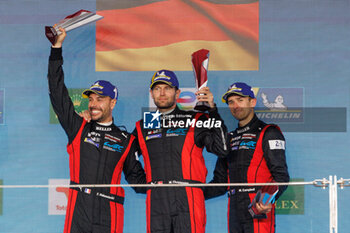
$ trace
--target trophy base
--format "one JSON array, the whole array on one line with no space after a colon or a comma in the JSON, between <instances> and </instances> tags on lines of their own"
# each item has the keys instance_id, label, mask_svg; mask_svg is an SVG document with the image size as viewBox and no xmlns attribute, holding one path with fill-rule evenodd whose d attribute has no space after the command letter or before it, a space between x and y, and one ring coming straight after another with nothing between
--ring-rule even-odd
<instances>
[{"instance_id":1,"label":"trophy base","mask_svg":"<svg viewBox=\"0 0 350 233\"><path fill-rule=\"evenodd\" d=\"M201 102L197 102L196 106L194 107L194 111L195 110L199 111L204 112L210 109L210 106L208 102L200 101Z\"/></svg>"},{"instance_id":2,"label":"trophy base","mask_svg":"<svg viewBox=\"0 0 350 233\"><path fill-rule=\"evenodd\" d=\"M55 29L51 26L45 26L45 34L48 39L51 43L53 46L56 42L57 38L57 33Z\"/></svg>"},{"instance_id":3,"label":"trophy base","mask_svg":"<svg viewBox=\"0 0 350 233\"><path fill-rule=\"evenodd\" d=\"M263 213L258 212L256 208L251 204L248 206L248 210L252 217L252 218L257 219L267 219L267 215Z\"/></svg>"}]
</instances>

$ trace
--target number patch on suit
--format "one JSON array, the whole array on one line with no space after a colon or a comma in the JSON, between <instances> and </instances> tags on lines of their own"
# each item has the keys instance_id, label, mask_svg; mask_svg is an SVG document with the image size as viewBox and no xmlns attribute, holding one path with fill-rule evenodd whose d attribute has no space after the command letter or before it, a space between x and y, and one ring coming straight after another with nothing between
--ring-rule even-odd
<instances>
[{"instance_id":1,"label":"number patch on suit","mask_svg":"<svg viewBox=\"0 0 350 233\"><path fill-rule=\"evenodd\" d=\"M269 146L270 150L280 149L285 150L285 141L283 140L269 140L268 143L269 141Z\"/></svg>"}]
</instances>

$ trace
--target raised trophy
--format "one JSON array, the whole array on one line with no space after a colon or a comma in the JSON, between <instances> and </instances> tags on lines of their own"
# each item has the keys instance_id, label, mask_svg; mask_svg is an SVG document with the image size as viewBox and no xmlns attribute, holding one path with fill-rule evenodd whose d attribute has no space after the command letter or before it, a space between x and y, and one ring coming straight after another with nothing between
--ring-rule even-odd
<instances>
[{"instance_id":1,"label":"raised trophy","mask_svg":"<svg viewBox=\"0 0 350 233\"><path fill-rule=\"evenodd\" d=\"M59 27L61 27L67 31L65 32L67 32L74 29L96 21L102 19L103 17L92 12L85 10L81 10L79 11L66 17L54 26L45 26L45 34L48 39L52 44L53 46L56 42L57 38L57 36L61 34L61 31L59 31Z\"/></svg>"},{"instance_id":2,"label":"raised trophy","mask_svg":"<svg viewBox=\"0 0 350 233\"><path fill-rule=\"evenodd\" d=\"M270 203L273 204L275 200L275 197L278 192L278 186L263 186L256 194L254 198L251 203L248 207L248 210L252 217L256 219L266 219L267 217L268 216L264 213L260 213L256 208L256 204L258 203L262 203L264 205L266 205Z\"/></svg>"},{"instance_id":3,"label":"raised trophy","mask_svg":"<svg viewBox=\"0 0 350 233\"><path fill-rule=\"evenodd\" d=\"M197 89L199 90L207 85L207 74L209 59L209 50L203 49L197 51L192 54L192 65L194 73L196 84ZM199 101L194 108L195 110L202 111L206 111L210 109L209 103L204 101Z\"/></svg>"}]
</instances>

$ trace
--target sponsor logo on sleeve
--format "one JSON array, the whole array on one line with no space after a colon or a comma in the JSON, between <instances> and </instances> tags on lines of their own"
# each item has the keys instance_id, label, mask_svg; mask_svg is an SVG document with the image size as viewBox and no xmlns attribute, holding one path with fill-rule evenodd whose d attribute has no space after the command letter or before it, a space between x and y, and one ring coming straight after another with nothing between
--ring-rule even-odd
<instances>
[{"instance_id":1,"label":"sponsor logo on sleeve","mask_svg":"<svg viewBox=\"0 0 350 233\"><path fill-rule=\"evenodd\" d=\"M49 185L57 185L59 186L51 188L49 188L48 213L50 215L65 215L66 213L67 204L69 192L69 188L65 187L60 187L59 185L65 185L69 185L69 179L49 179Z\"/></svg>"},{"instance_id":2,"label":"sponsor logo on sleeve","mask_svg":"<svg viewBox=\"0 0 350 233\"><path fill-rule=\"evenodd\" d=\"M285 150L285 141L283 140L270 140L268 141L270 150L275 150L279 149L281 150Z\"/></svg>"}]
</instances>

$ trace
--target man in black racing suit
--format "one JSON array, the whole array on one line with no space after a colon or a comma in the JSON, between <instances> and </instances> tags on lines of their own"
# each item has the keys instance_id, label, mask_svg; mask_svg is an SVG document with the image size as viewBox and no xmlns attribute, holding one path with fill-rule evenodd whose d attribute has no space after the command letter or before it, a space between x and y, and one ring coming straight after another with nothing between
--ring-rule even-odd
<instances>
[{"instance_id":1,"label":"man in black racing suit","mask_svg":"<svg viewBox=\"0 0 350 233\"><path fill-rule=\"evenodd\" d=\"M256 104L256 99L251 87L244 83L233 83L223 97L223 101L228 104L232 114L239 122L239 127L228 135L229 154L227 158L218 158L214 172L214 179L209 183L260 183L283 182L289 182L289 177L285 155L285 140L283 135L277 125L269 125L258 119L254 112L254 108ZM241 187L233 187L229 189L228 220L229 233L271 233L275 232L275 209L274 204L267 204L257 203L256 208L261 214L266 214L267 218L263 219L252 218L252 215L248 211L248 206L252 201L260 187L249 186ZM223 194L227 192L227 187L209 187L205 188L205 199L212 198ZM277 194L275 200L284 192L287 186L280 186Z\"/></svg>"},{"instance_id":2,"label":"man in black racing suit","mask_svg":"<svg viewBox=\"0 0 350 233\"><path fill-rule=\"evenodd\" d=\"M62 50L62 44L66 34L64 30L60 29L62 33L55 44L51 49L49 60L48 79L51 103L60 122L68 137L67 150L69 154L70 178L72 184L120 184L121 172L124 171L126 180L130 183L145 183L145 175L141 165L135 156L135 137L120 129L113 124L112 112L117 100L118 95L116 87L107 81L101 80L97 81L88 89L83 92L83 97L89 98L89 111L92 118L91 122L86 121L76 113L64 82ZM124 211L123 207L124 197L124 190L120 187L84 187L80 188L70 188L64 229L64 233L123 233ZM141 190L136 188L137 193Z\"/></svg>"},{"instance_id":3,"label":"man in black racing suit","mask_svg":"<svg viewBox=\"0 0 350 233\"><path fill-rule=\"evenodd\" d=\"M226 142L227 130L215 106L212 94L207 86L198 92L205 95L197 95L198 101L207 101L211 108L207 114L191 111L180 110L176 105L176 101L180 93L178 81L174 72L167 70L161 70L155 73L151 81L150 92L157 108L162 114L157 111L153 116L160 119L155 128L149 127L152 122L138 121L133 134L136 136L144 162L147 182L157 184L180 183L189 184L206 182L207 171L202 153L204 146L207 150L220 156L226 156L227 152ZM146 210L147 220L147 233L204 233L206 224L205 203L202 189L197 187L183 187L169 188L160 187L147 190Z\"/></svg>"}]
</instances>

